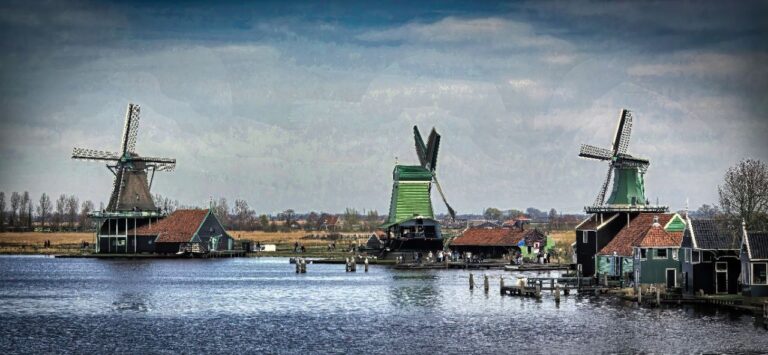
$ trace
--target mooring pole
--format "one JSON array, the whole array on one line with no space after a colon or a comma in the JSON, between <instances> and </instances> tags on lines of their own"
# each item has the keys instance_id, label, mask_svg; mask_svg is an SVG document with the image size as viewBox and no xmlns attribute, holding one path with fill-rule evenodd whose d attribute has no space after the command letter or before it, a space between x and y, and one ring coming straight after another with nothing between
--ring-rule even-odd
<instances>
[{"instance_id":1,"label":"mooring pole","mask_svg":"<svg viewBox=\"0 0 768 355\"><path fill-rule=\"evenodd\" d=\"M500 287L502 290L503 293L504 283L504 278L502 274L500 277Z\"/></svg>"},{"instance_id":2,"label":"mooring pole","mask_svg":"<svg viewBox=\"0 0 768 355\"><path fill-rule=\"evenodd\" d=\"M364 270L367 274L369 267L369 261L367 256L364 261Z\"/></svg>"},{"instance_id":3,"label":"mooring pole","mask_svg":"<svg viewBox=\"0 0 768 355\"><path fill-rule=\"evenodd\" d=\"M555 291L554 289L555 295L555 302L558 303L560 302L560 286L559 284L555 286Z\"/></svg>"},{"instance_id":4,"label":"mooring pole","mask_svg":"<svg viewBox=\"0 0 768 355\"><path fill-rule=\"evenodd\" d=\"M489 280L488 275L484 275L484 290L487 294L489 290Z\"/></svg>"},{"instance_id":5,"label":"mooring pole","mask_svg":"<svg viewBox=\"0 0 768 355\"><path fill-rule=\"evenodd\" d=\"M642 304L642 287L638 286L638 295L637 300L638 304Z\"/></svg>"},{"instance_id":6,"label":"mooring pole","mask_svg":"<svg viewBox=\"0 0 768 355\"><path fill-rule=\"evenodd\" d=\"M472 290L474 289L474 280L473 275L471 272L469 275L469 289Z\"/></svg>"},{"instance_id":7,"label":"mooring pole","mask_svg":"<svg viewBox=\"0 0 768 355\"><path fill-rule=\"evenodd\" d=\"M296 274L300 273L300 262L297 257L296 259L294 259L295 264L295 268Z\"/></svg>"},{"instance_id":8,"label":"mooring pole","mask_svg":"<svg viewBox=\"0 0 768 355\"><path fill-rule=\"evenodd\" d=\"M657 306L660 306L661 303L660 290L659 288L656 288L656 302Z\"/></svg>"}]
</instances>

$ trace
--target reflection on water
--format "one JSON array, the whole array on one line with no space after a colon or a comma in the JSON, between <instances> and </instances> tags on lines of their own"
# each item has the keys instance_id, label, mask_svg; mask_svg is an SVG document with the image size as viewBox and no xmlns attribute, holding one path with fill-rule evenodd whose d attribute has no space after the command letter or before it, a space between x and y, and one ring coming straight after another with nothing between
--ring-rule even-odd
<instances>
[{"instance_id":1,"label":"reflection on water","mask_svg":"<svg viewBox=\"0 0 768 355\"><path fill-rule=\"evenodd\" d=\"M428 270L423 272L405 271L392 275L392 279L396 281L391 283L389 289L389 298L391 306L395 308L413 307L430 308L438 308L440 305L440 294L435 285L438 281L438 277Z\"/></svg>"},{"instance_id":2,"label":"reflection on water","mask_svg":"<svg viewBox=\"0 0 768 355\"><path fill-rule=\"evenodd\" d=\"M505 282L513 282L515 275L496 270L474 274L479 287L469 291L467 270L400 271L372 265L370 272L345 273L343 265L308 264L308 273L297 275L285 258L242 258L203 260L116 260L60 259L33 257L0 257L0 353L112 352L231 353L297 352L320 353L500 353L521 352L547 353L654 352L768 352L768 334L751 315L702 307L647 309L614 298L575 295L563 296L559 306L547 291L541 300L499 296L499 277L505 274ZM491 292L482 291L482 274L490 275Z\"/></svg>"}]
</instances>

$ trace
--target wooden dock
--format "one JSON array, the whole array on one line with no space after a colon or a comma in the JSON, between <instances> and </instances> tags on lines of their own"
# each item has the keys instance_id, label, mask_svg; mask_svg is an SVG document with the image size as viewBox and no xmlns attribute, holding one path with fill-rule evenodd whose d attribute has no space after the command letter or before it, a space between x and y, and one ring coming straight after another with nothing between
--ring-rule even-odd
<instances>
[{"instance_id":1,"label":"wooden dock","mask_svg":"<svg viewBox=\"0 0 768 355\"><path fill-rule=\"evenodd\" d=\"M546 271L567 270L571 270L571 265L567 264L524 264L522 265L505 265L504 268L505 271Z\"/></svg>"}]
</instances>

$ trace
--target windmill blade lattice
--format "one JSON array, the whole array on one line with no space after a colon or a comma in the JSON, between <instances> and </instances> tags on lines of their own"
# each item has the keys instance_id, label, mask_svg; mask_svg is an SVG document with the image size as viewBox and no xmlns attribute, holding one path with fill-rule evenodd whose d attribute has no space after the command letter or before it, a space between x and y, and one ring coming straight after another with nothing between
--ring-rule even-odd
<instances>
[{"instance_id":1,"label":"windmill blade lattice","mask_svg":"<svg viewBox=\"0 0 768 355\"><path fill-rule=\"evenodd\" d=\"M614 154L626 154L628 147L632 129L633 119L631 111L624 109L623 108L620 118L615 137L613 143Z\"/></svg>"},{"instance_id":2,"label":"windmill blade lattice","mask_svg":"<svg viewBox=\"0 0 768 355\"><path fill-rule=\"evenodd\" d=\"M133 104L129 104L127 111L123 135L122 148L122 154L131 153L135 152L140 116L140 109L139 105Z\"/></svg>"},{"instance_id":3,"label":"windmill blade lattice","mask_svg":"<svg viewBox=\"0 0 768 355\"><path fill-rule=\"evenodd\" d=\"M71 158L78 160L105 161L118 161L121 156L117 153L107 151L93 150L95 149L77 148L77 147L73 149Z\"/></svg>"},{"instance_id":4,"label":"windmill blade lattice","mask_svg":"<svg viewBox=\"0 0 768 355\"><path fill-rule=\"evenodd\" d=\"M603 205L605 198L606 193L613 173L613 164L609 164L609 168L607 174L600 191L594 203L594 206L599 206Z\"/></svg>"}]
</instances>

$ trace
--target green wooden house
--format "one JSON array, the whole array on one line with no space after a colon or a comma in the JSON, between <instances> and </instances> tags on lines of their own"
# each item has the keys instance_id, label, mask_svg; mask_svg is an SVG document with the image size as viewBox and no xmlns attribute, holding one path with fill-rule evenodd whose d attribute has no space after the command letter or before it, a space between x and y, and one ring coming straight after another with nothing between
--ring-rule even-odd
<instances>
[{"instance_id":1,"label":"green wooden house","mask_svg":"<svg viewBox=\"0 0 768 355\"><path fill-rule=\"evenodd\" d=\"M620 230L616 236L597 253L596 263L597 275L599 277L606 275L612 278L620 278L628 282L632 280L635 267L635 253L634 248L657 222L659 223L666 232L681 232L685 229L685 224L682 218L677 214L670 214L666 213L660 214L644 213L638 215L634 218Z\"/></svg>"},{"instance_id":2,"label":"green wooden house","mask_svg":"<svg viewBox=\"0 0 768 355\"><path fill-rule=\"evenodd\" d=\"M678 214L665 225L660 224L658 216L654 216L654 222L651 227L638 238L633 245L634 257L634 281L636 285L654 285L672 289L680 287L683 283L682 270L682 261L685 253L681 247L685 225L683 220Z\"/></svg>"}]
</instances>

